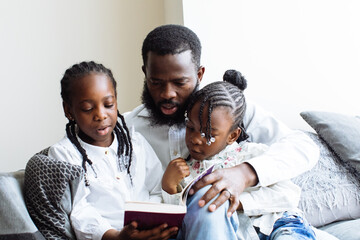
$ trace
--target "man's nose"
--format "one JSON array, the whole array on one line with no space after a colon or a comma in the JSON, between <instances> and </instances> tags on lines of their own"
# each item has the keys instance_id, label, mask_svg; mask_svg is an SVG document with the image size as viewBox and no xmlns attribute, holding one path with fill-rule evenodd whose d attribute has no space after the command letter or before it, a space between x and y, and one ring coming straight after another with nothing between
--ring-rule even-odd
<instances>
[{"instance_id":1,"label":"man's nose","mask_svg":"<svg viewBox=\"0 0 360 240\"><path fill-rule=\"evenodd\" d=\"M165 84L161 92L160 96L164 99L171 99L176 97L176 92L174 86L171 85L173 84L167 83L169 84Z\"/></svg>"}]
</instances>

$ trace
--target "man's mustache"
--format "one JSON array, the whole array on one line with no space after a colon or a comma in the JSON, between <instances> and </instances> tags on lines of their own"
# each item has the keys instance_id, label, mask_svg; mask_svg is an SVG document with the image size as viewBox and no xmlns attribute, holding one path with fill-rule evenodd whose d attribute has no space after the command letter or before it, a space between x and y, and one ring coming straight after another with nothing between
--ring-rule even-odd
<instances>
[{"instance_id":1,"label":"man's mustache","mask_svg":"<svg viewBox=\"0 0 360 240\"><path fill-rule=\"evenodd\" d=\"M164 101L160 101L158 104L158 106L160 106L164 104L168 104L175 105L177 107L181 106L180 105L180 104L171 100L162 100Z\"/></svg>"}]
</instances>

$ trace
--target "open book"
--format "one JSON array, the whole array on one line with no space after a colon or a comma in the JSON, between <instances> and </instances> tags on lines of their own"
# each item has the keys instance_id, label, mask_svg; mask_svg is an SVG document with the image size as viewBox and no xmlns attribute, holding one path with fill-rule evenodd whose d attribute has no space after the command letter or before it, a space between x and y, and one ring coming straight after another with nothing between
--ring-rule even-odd
<instances>
[{"instance_id":1,"label":"open book","mask_svg":"<svg viewBox=\"0 0 360 240\"><path fill-rule=\"evenodd\" d=\"M214 165L212 165L209 167L200 174L186 185L183 189L181 194L182 198L181 196L182 201L182 205L186 205L186 202L188 194L192 186L198 181L205 176L209 174L213 171L214 167Z\"/></svg>"},{"instance_id":2,"label":"open book","mask_svg":"<svg viewBox=\"0 0 360 240\"><path fill-rule=\"evenodd\" d=\"M209 174L213 171L214 166L212 165L197 177L192 180L183 190L181 194L182 198L182 205L175 205L162 203L140 202L125 202L124 226L135 220L138 224L138 229L144 230L145 229L150 229L158 226L164 223L167 223L169 227L177 226L180 230L182 223L182 221L186 213L186 201L189 191L193 185L203 177Z\"/></svg>"}]
</instances>

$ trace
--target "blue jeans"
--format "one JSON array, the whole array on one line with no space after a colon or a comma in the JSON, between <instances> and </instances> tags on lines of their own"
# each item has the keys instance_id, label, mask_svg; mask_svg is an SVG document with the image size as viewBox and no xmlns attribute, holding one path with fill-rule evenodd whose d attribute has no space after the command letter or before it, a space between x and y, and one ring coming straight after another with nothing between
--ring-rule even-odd
<instances>
[{"instance_id":1,"label":"blue jeans","mask_svg":"<svg viewBox=\"0 0 360 240\"><path fill-rule=\"evenodd\" d=\"M292 214L285 212L282 217L275 222L272 233L268 236L263 234L259 232L258 235L261 240L316 240L315 234L307 220L296 214Z\"/></svg>"},{"instance_id":2,"label":"blue jeans","mask_svg":"<svg viewBox=\"0 0 360 240\"><path fill-rule=\"evenodd\" d=\"M236 235L239 225L238 219L236 213L229 218L227 216L227 211L229 207L229 201L220 206L215 212L209 212L208 208L211 203L215 198L213 199L203 207L201 209L198 205L198 202L210 187L211 186L206 186L198 191L192 196L188 198L187 203L187 212L184 218L183 222L182 227L177 236L177 240L184 239L192 240L201 239L225 239L227 240L238 239Z\"/></svg>"}]
</instances>

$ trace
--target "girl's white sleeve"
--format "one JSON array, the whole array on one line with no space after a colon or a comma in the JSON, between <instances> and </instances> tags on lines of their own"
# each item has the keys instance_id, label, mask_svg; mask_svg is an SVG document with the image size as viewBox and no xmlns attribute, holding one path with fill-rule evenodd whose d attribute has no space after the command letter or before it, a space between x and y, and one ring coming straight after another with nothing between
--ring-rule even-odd
<instances>
[{"instance_id":1,"label":"girl's white sleeve","mask_svg":"<svg viewBox=\"0 0 360 240\"><path fill-rule=\"evenodd\" d=\"M165 203L169 204L180 205L182 204L182 192L174 194L170 194L163 190L162 191L162 195Z\"/></svg>"},{"instance_id":2,"label":"girl's white sleeve","mask_svg":"<svg viewBox=\"0 0 360 240\"><path fill-rule=\"evenodd\" d=\"M262 186L259 184L253 187L247 188L240 196L240 201L242 204L245 214L249 216L255 216L262 215L270 213L281 212L296 209L299 201L301 192L300 188L289 180L285 180L268 186ZM253 143L247 143L243 145L243 149L237 153L237 165L249 158L253 158L261 155L269 149L268 145ZM241 160L242 156L245 158Z\"/></svg>"},{"instance_id":3,"label":"girl's white sleeve","mask_svg":"<svg viewBox=\"0 0 360 240\"><path fill-rule=\"evenodd\" d=\"M161 184L161 180L163 175L162 165L156 154L150 145L144 137L139 133L133 131L133 135L136 135L136 139L139 141L139 145L142 149L141 159L138 158L137 160L141 164L146 164L146 170L145 185L147 190L149 191L150 197L149 201L154 202L162 202Z\"/></svg>"},{"instance_id":4,"label":"girl's white sleeve","mask_svg":"<svg viewBox=\"0 0 360 240\"><path fill-rule=\"evenodd\" d=\"M85 185L84 178L79 184L75 194L73 197L72 210L70 216L70 220L74 231L78 240L87 239L101 240L104 233L108 230L112 228L108 221L103 218L94 207L91 206L86 199L90 192L88 188ZM78 163L82 161L76 154L72 154L68 149L62 146L58 146L49 148L49 156L55 158L55 159L64 161L79 165Z\"/></svg>"}]
</instances>

